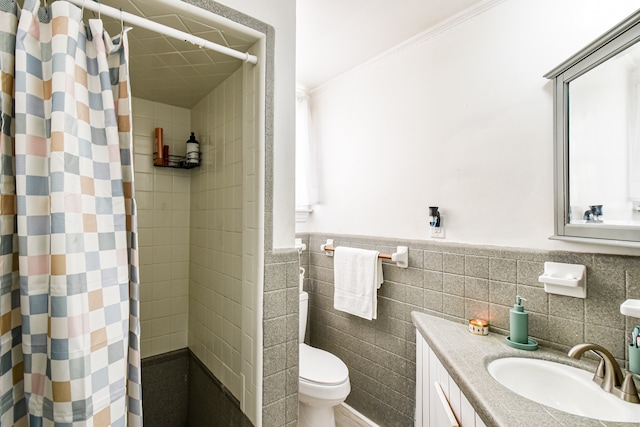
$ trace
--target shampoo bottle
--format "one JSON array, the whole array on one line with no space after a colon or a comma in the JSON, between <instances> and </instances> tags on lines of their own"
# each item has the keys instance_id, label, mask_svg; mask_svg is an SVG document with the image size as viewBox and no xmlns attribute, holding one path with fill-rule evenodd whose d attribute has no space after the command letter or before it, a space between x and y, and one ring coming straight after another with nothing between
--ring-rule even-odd
<instances>
[{"instance_id":1,"label":"shampoo bottle","mask_svg":"<svg viewBox=\"0 0 640 427\"><path fill-rule=\"evenodd\" d=\"M528 335L528 314L524 309L522 303L525 299L517 295L515 305L510 311L510 340L515 343L523 344L527 344L529 340Z\"/></svg>"},{"instance_id":2,"label":"shampoo bottle","mask_svg":"<svg viewBox=\"0 0 640 427\"><path fill-rule=\"evenodd\" d=\"M190 140L187 140L186 159L186 163L192 165L198 165L200 161L200 149L198 141L195 138L194 132L191 132Z\"/></svg>"}]
</instances>

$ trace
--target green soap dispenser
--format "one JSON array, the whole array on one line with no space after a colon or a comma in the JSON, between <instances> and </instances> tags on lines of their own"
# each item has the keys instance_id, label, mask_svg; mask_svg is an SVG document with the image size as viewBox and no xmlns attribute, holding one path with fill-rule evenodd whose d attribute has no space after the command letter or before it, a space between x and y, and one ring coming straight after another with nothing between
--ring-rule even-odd
<instances>
[{"instance_id":1,"label":"green soap dispenser","mask_svg":"<svg viewBox=\"0 0 640 427\"><path fill-rule=\"evenodd\" d=\"M515 343L524 344L528 343L528 314L524 309L522 302L527 300L517 295L515 305L510 311L510 340Z\"/></svg>"},{"instance_id":2,"label":"green soap dispenser","mask_svg":"<svg viewBox=\"0 0 640 427\"><path fill-rule=\"evenodd\" d=\"M536 341L529 338L528 323L528 314L524 309L522 302L527 300L518 295L516 298L516 302L510 312L510 336L506 338L507 344L513 347L524 350L537 350L538 344Z\"/></svg>"}]
</instances>

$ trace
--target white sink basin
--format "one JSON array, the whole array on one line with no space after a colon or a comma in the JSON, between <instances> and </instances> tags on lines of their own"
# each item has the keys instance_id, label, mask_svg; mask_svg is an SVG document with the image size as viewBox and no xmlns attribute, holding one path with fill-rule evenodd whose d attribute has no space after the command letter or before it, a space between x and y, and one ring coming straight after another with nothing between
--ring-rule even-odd
<instances>
[{"instance_id":1,"label":"white sink basin","mask_svg":"<svg viewBox=\"0 0 640 427\"><path fill-rule=\"evenodd\" d=\"M603 390L597 384L592 381L593 373L580 369L554 362L536 359L515 357L508 357L495 360L489 363L487 368L492 377L515 393L541 404L549 406L572 414L605 421L620 422L640 422L640 404L634 404L626 402Z\"/></svg>"}]
</instances>

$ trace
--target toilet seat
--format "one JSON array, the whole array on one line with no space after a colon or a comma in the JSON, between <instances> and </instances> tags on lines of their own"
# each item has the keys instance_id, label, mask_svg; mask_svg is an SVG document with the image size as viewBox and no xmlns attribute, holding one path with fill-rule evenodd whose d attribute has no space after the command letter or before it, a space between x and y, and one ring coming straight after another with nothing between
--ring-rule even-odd
<instances>
[{"instance_id":1,"label":"toilet seat","mask_svg":"<svg viewBox=\"0 0 640 427\"><path fill-rule=\"evenodd\" d=\"M299 374L300 380L309 383L326 386L335 386L340 385L347 381L349 374L348 369L344 362L336 356L324 350L312 347L303 343L299 345L300 358L299 356Z\"/></svg>"}]
</instances>

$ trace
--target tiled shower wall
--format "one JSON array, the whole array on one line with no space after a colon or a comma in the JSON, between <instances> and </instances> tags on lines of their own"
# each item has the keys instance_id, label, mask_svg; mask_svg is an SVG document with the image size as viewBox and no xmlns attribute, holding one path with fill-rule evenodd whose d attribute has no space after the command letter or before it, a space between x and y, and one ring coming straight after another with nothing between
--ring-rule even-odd
<instances>
[{"instance_id":1,"label":"tiled shower wall","mask_svg":"<svg viewBox=\"0 0 640 427\"><path fill-rule=\"evenodd\" d=\"M153 166L154 128L163 127L164 143L170 146L170 153L184 153L184 146L190 130L190 110L140 99L132 98L135 185L138 214L141 292L141 356L146 357L184 348L187 344L188 309L189 215L190 171Z\"/></svg>"},{"instance_id":2,"label":"tiled shower wall","mask_svg":"<svg viewBox=\"0 0 640 427\"><path fill-rule=\"evenodd\" d=\"M243 265L247 285L247 271L260 274L252 282L258 290L264 286L263 298L254 295L252 304L246 303L247 293L243 292L244 306L263 314L263 324L253 326L254 340L263 340L264 352L243 351L243 358L263 364L262 379L247 378L253 385L262 380L264 386L254 392L262 392L261 402L255 397L255 403L262 403L262 425L293 427L297 425L298 343L298 299L297 295L298 279L298 260L296 251L272 251L274 152L274 87L275 29L263 22L213 1L205 0L183 0L186 2L230 19L265 34L265 61L252 69L253 75L251 80L253 87L245 87L246 105L253 105L252 114L256 109L264 108L264 138L256 136L253 140L260 141L260 146L248 147L253 160L251 164L255 169L249 169L245 163L247 182L244 191L254 191L253 198L245 197L245 217L250 225L250 234L245 227L245 236L250 235L250 242L244 241L244 260L251 259L254 266ZM253 137L246 130L254 131L263 120L259 117L245 118L245 139ZM141 152L136 151L136 164L152 166L147 161L152 152L143 147ZM153 212L149 209L140 216L149 229L152 222ZM284 285L280 277L271 276L269 271L280 270L283 265L286 271ZM264 77L266 87L263 100L257 96L259 81ZM251 209L251 203L264 205L264 212ZM152 139L145 127L139 137ZM280 301L284 294L287 298L284 307ZM142 173L152 174L153 169L144 169ZM250 330L250 326L244 325L243 332ZM151 229L140 233L153 234ZM243 316L245 320L256 316ZM191 171L177 171L177 173L188 173ZM254 213L260 218L250 218ZM165 343L165 338L159 337L161 342ZM152 191L147 184L147 189L141 191ZM245 333L243 345L247 342ZM189 193L190 189L185 189L184 193ZM173 150L172 154L181 154ZM265 253L258 253L255 248ZM259 332L262 327L262 337Z\"/></svg>"},{"instance_id":3,"label":"tiled shower wall","mask_svg":"<svg viewBox=\"0 0 640 427\"><path fill-rule=\"evenodd\" d=\"M243 122L243 76L241 68L192 108L192 125L200 144L202 155L201 167L192 170L191 193L190 273L189 306L189 348L230 391L236 398L241 399L242 301L243 151Z\"/></svg>"},{"instance_id":4,"label":"tiled shower wall","mask_svg":"<svg viewBox=\"0 0 640 427\"><path fill-rule=\"evenodd\" d=\"M640 298L640 258L636 257L478 246L440 242L393 240L311 233L298 235L308 246L300 262L308 274L304 284L310 295L310 343L338 355L348 366L352 388L347 403L377 423L387 426L412 426L415 403L415 331L410 319L410 311L420 311L463 323L474 317L488 319L494 332L509 334L509 312L518 294L527 299L525 306L530 314L530 335L538 339L540 343L565 351L575 344L586 342L598 343L611 351L622 364L625 359L626 339L638 320L620 315L619 306L627 298ZM402 269L386 261L383 265L384 282L378 293L378 319L371 322L333 309L333 259L319 250L328 238L334 239L334 246L348 246L393 253L398 245L409 246L409 269ZM545 293L537 277L543 273L545 261L582 264L587 266L588 298L578 299Z\"/></svg>"}]
</instances>

